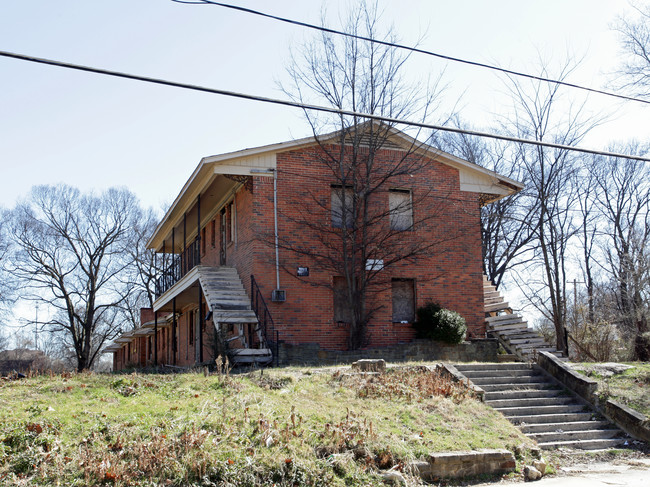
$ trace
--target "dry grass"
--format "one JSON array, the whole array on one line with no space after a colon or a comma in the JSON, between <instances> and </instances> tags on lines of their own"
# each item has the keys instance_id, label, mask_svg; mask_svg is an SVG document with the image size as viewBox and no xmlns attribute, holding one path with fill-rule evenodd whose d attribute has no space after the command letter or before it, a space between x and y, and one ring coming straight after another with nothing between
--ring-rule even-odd
<instances>
[{"instance_id":1,"label":"dry grass","mask_svg":"<svg viewBox=\"0 0 650 487\"><path fill-rule=\"evenodd\" d=\"M434 451L509 447L531 443L502 417L471 397L471 391L422 368L393 370L380 377L343 374L332 369L318 374L302 367L234 375L220 374L205 376L201 374L156 375L151 374L40 376L0 384L0 485L252 485L383 485L377 471L394 467L408 475L408 462Z\"/></svg>"}]
</instances>

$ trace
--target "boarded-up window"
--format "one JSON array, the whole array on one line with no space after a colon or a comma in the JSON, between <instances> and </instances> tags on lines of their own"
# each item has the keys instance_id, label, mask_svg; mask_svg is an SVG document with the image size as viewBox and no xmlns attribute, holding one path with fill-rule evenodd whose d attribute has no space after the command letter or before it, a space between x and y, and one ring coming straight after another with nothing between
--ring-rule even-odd
<instances>
[{"instance_id":1,"label":"boarded-up window","mask_svg":"<svg viewBox=\"0 0 650 487\"><path fill-rule=\"evenodd\" d=\"M392 322L413 322L415 317L415 288L413 279L392 279Z\"/></svg>"},{"instance_id":2,"label":"boarded-up window","mask_svg":"<svg viewBox=\"0 0 650 487\"><path fill-rule=\"evenodd\" d=\"M390 226L391 230L401 231L410 230L413 224L413 217L411 193L409 190L390 189L389 195Z\"/></svg>"},{"instance_id":3,"label":"boarded-up window","mask_svg":"<svg viewBox=\"0 0 650 487\"><path fill-rule=\"evenodd\" d=\"M352 188L339 186L332 186L331 191L331 208L332 226L336 228L351 228L353 225L353 192Z\"/></svg>"},{"instance_id":4,"label":"boarded-up window","mask_svg":"<svg viewBox=\"0 0 650 487\"><path fill-rule=\"evenodd\" d=\"M337 322L351 323L352 319L352 314L347 294L348 287L345 277L334 277L333 280L334 317L334 321Z\"/></svg>"}]
</instances>

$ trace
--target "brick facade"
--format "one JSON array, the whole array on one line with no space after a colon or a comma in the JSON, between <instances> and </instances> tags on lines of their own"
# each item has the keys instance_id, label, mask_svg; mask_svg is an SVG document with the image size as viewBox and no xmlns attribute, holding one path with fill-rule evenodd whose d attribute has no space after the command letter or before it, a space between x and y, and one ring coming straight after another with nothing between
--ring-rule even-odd
<instances>
[{"instance_id":1,"label":"brick facade","mask_svg":"<svg viewBox=\"0 0 650 487\"><path fill-rule=\"evenodd\" d=\"M235 267L249 297L252 291L250 278L253 274L272 315L285 358L301 356L296 347L323 352L342 352L348 348L349 324L335 320L335 300L332 288L337 274L319 262L309 249L323 250L325 245L336 246L336 229L332 230L332 188L337 182L321 160L322 148L315 144L305 144L272 151L275 167L267 173L251 170L251 176L234 177L228 193L211 207L202 202L199 214L208 216L198 231L200 239L201 266L225 266ZM433 301L462 314L468 324L468 339L485 339L480 220L480 202L485 194L462 186L461 171L465 168L440 160L434 152L419 156L418 172L393 178L371 198L370 212L385 216L378 226L388 229L390 191L399 191L413 199L412 228L398 232L376 249L378 255L387 262L402 248L428 243L431 247L411 258L389 265L377 274L376 286L368 295L368 309L374 309L368 328L368 349L385 349L395 356L395 345L413 343L415 334L410 322L393 322L393 291L396 280L414 288L416 308ZM160 320L156 339L152 334L133 340L114 353L114 368L118 369L131 364L152 364L152 347L158 343L157 362L189 367L199 362L196 353L192 326L198 318L198 290L197 296L176 309L177 317L175 331L172 320ZM271 293L276 287L276 267L274 241L274 176L276 179L279 247L280 288L286 292L286 302L271 302ZM202 322L203 362L214 362L214 323ZM375 153L375 166L379 172L406 154L397 147ZM297 267L308 267L310 276L297 277ZM206 300L201 299L204 318L210 310ZM144 322L155 319L152 310L142 317ZM235 335L236 325L226 329L232 339ZM176 354L171 342L175 332ZM300 254L289 248L306 250Z\"/></svg>"}]
</instances>

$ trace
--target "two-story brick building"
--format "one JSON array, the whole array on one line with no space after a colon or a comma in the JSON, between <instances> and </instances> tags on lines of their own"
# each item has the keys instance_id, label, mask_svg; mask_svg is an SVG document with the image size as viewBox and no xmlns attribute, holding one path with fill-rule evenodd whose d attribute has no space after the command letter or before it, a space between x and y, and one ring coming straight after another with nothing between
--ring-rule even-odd
<instances>
[{"instance_id":1,"label":"two-story brick building","mask_svg":"<svg viewBox=\"0 0 650 487\"><path fill-rule=\"evenodd\" d=\"M108 350L114 352L115 370L130 365L166 364L184 366L210 362L226 348L243 360L269 361L281 347L304 348L312 354L347 349L351 335L344 302L339 298L346 282L336 269L338 233L347 225L342 203L351 191L323 161L323 155L348 150L338 132L318 138L313 137L203 158L159 224L148 244L166 264L158 283L153 311L143 318L143 328L120 337ZM366 268L375 273L373 291L368 293L367 306L374 309L367 327L366 350L408 343L415 337L412 325L416 308L431 300L460 313L467 321L469 338L485 338L480 220L480 206L522 189L522 184L423 144L393 128L381 149L372 151L373 164L378 173L398 161L417 158L416 170L398 172L373 193L370 214L384 235L364 252ZM355 158L371 152L362 142L354 147ZM408 249L420 249L410 256Z\"/></svg>"}]
</instances>

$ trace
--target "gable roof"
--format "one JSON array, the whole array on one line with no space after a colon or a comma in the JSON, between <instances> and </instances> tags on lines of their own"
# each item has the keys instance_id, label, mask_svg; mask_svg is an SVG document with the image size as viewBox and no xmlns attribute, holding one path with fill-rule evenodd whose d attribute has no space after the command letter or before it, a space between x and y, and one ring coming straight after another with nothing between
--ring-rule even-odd
<instances>
[{"instance_id":1,"label":"gable roof","mask_svg":"<svg viewBox=\"0 0 650 487\"><path fill-rule=\"evenodd\" d=\"M290 150L339 141L343 131L336 131L328 134L309 137L221 154L203 157L164 216L147 244L147 248L159 248L169 229L178 223L186 211L192 207L203 190L208 187L217 175L262 176L270 176L277 167L276 155ZM391 126L387 140L391 143L385 148L409 150L440 162L459 170L461 190L484 194L483 203L492 202L522 190L524 186L519 182L435 148L416 139ZM372 121L365 124L381 124Z\"/></svg>"}]
</instances>

